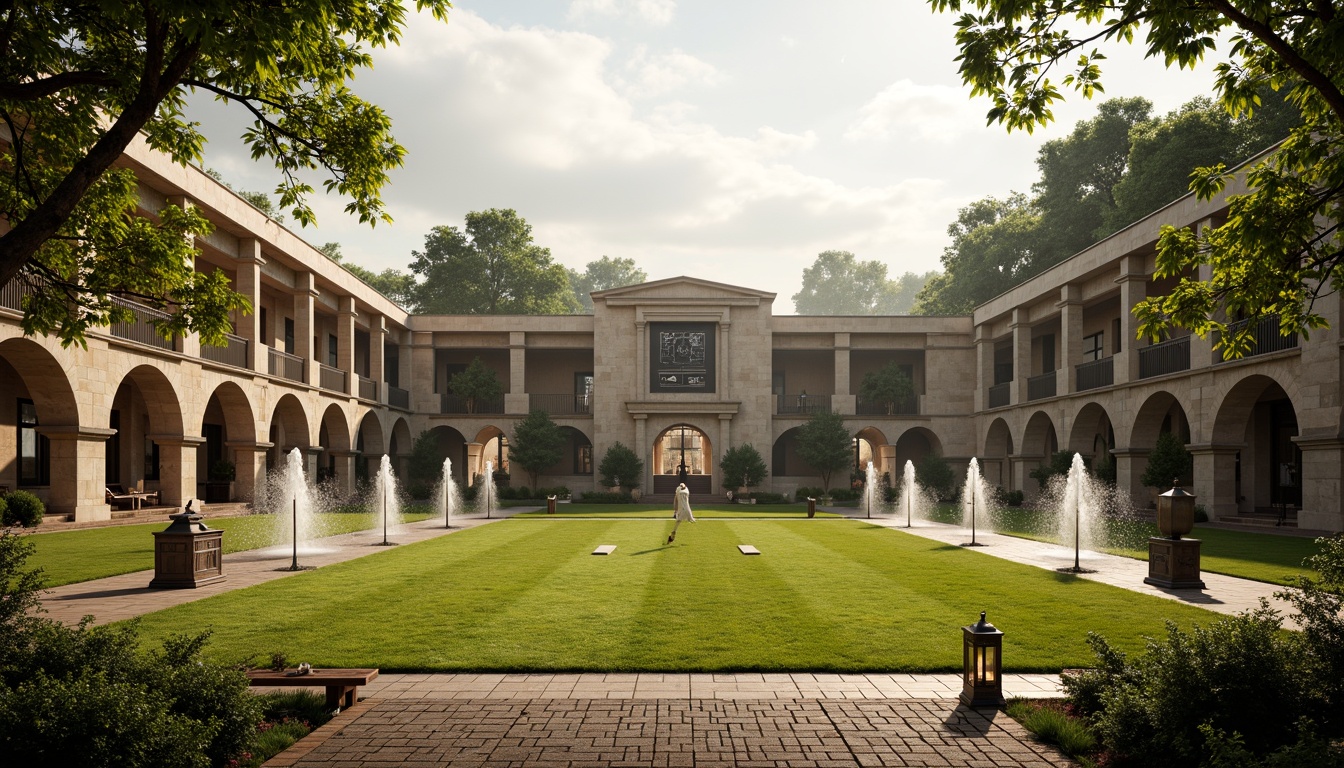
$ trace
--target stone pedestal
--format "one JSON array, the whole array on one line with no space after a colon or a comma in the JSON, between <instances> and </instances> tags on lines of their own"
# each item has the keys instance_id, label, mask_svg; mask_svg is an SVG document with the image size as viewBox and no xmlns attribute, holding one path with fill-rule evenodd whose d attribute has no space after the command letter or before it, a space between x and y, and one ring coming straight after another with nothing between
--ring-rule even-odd
<instances>
[{"instance_id":1,"label":"stone pedestal","mask_svg":"<svg viewBox=\"0 0 1344 768\"><path fill-rule=\"evenodd\" d=\"M1143 582L1164 588L1181 589L1204 589L1205 585L1200 576L1200 540L1187 538L1175 539L1160 537L1151 537L1149 544L1149 575Z\"/></svg>"},{"instance_id":2,"label":"stone pedestal","mask_svg":"<svg viewBox=\"0 0 1344 768\"><path fill-rule=\"evenodd\" d=\"M155 574L149 588L196 588L224 580L222 569L222 531L208 529L201 521L201 515L192 513L183 513L170 516L173 521L166 530L155 532Z\"/></svg>"}]
</instances>

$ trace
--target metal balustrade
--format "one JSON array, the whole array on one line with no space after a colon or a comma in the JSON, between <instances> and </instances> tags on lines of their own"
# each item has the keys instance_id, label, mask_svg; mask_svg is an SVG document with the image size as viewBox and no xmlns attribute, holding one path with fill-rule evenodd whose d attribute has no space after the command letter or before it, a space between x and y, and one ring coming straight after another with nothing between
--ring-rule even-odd
<instances>
[{"instance_id":1,"label":"metal balustrade","mask_svg":"<svg viewBox=\"0 0 1344 768\"><path fill-rule=\"evenodd\" d=\"M357 394L359 398L376 402L378 398L378 386L377 382L370 378L358 374L357 378L358 390Z\"/></svg>"},{"instance_id":2,"label":"metal balustrade","mask_svg":"<svg viewBox=\"0 0 1344 768\"><path fill-rule=\"evenodd\" d=\"M988 388L987 396L988 406L990 408L1004 407L1010 404L1011 390L1011 382L1004 382Z\"/></svg>"},{"instance_id":3,"label":"metal balustrade","mask_svg":"<svg viewBox=\"0 0 1344 768\"><path fill-rule=\"evenodd\" d=\"M199 353L200 358L215 362L241 368L248 368L248 353L249 343L247 339L231 334L226 333L224 345L220 346L209 345L202 342Z\"/></svg>"},{"instance_id":4,"label":"metal balustrade","mask_svg":"<svg viewBox=\"0 0 1344 768\"><path fill-rule=\"evenodd\" d=\"M1253 344L1244 356L1248 357L1298 348L1298 334L1294 333L1285 336L1280 331L1280 318L1276 315L1258 318L1252 332ZM1250 319L1229 324L1228 328L1230 332L1239 332L1250 324ZM1225 355L1220 350L1215 353L1217 362L1223 362L1234 359Z\"/></svg>"},{"instance_id":5,"label":"metal balustrade","mask_svg":"<svg viewBox=\"0 0 1344 768\"><path fill-rule=\"evenodd\" d=\"M1086 362L1075 366L1076 382L1076 390L1079 392L1114 385L1114 357L1108 357L1099 360Z\"/></svg>"},{"instance_id":6,"label":"metal balustrade","mask_svg":"<svg viewBox=\"0 0 1344 768\"><path fill-rule=\"evenodd\" d=\"M593 394L572 393L574 394L529 394L529 409L534 410L542 410L552 415L591 415L593 406Z\"/></svg>"},{"instance_id":7,"label":"metal balustrade","mask_svg":"<svg viewBox=\"0 0 1344 768\"><path fill-rule=\"evenodd\" d=\"M495 398L476 398L470 402L465 398L444 392L441 396L441 414L505 414L504 399L502 395Z\"/></svg>"},{"instance_id":8,"label":"metal balustrade","mask_svg":"<svg viewBox=\"0 0 1344 768\"><path fill-rule=\"evenodd\" d=\"M347 372L328 365L319 363L319 384L320 388L337 392L347 392L346 384L347 380Z\"/></svg>"},{"instance_id":9,"label":"metal balustrade","mask_svg":"<svg viewBox=\"0 0 1344 768\"><path fill-rule=\"evenodd\" d=\"M388 385L388 405L405 410L409 410L410 406L410 395L409 391L398 387ZM503 412L501 407L500 413Z\"/></svg>"},{"instance_id":10,"label":"metal balustrade","mask_svg":"<svg viewBox=\"0 0 1344 768\"><path fill-rule=\"evenodd\" d=\"M1057 372L1052 371L1028 379L1028 401L1032 401L1055 396L1057 392Z\"/></svg>"},{"instance_id":11,"label":"metal balustrade","mask_svg":"<svg viewBox=\"0 0 1344 768\"><path fill-rule=\"evenodd\" d=\"M1184 336L1139 349L1139 378L1143 379L1190 369L1190 336Z\"/></svg>"},{"instance_id":12,"label":"metal balustrade","mask_svg":"<svg viewBox=\"0 0 1344 768\"><path fill-rule=\"evenodd\" d=\"M778 413L782 415L793 414L809 414L819 412L825 412L831 410L831 395L815 395L799 394L797 395L779 395L778 400Z\"/></svg>"},{"instance_id":13,"label":"metal balustrade","mask_svg":"<svg viewBox=\"0 0 1344 768\"><path fill-rule=\"evenodd\" d=\"M292 355L276 349L269 349L269 373L274 376L279 376L289 380L301 383L305 382L304 369L304 360L298 356Z\"/></svg>"},{"instance_id":14,"label":"metal balustrade","mask_svg":"<svg viewBox=\"0 0 1344 768\"><path fill-rule=\"evenodd\" d=\"M38 286L21 277L16 277L0 288L0 307L21 311L23 298L36 292Z\"/></svg>"},{"instance_id":15,"label":"metal balustrade","mask_svg":"<svg viewBox=\"0 0 1344 768\"><path fill-rule=\"evenodd\" d=\"M893 402L866 400L862 398L856 398L856 414L868 416L897 416L918 415L919 411L917 395L906 399Z\"/></svg>"},{"instance_id":16,"label":"metal balustrade","mask_svg":"<svg viewBox=\"0 0 1344 768\"><path fill-rule=\"evenodd\" d=\"M120 308L129 310L132 314L132 319L128 322L114 322L109 327L109 332L114 336L130 341L170 351L177 351L176 338L164 338L160 333L155 323L162 323L170 318L168 314L128 300L117 297L109 297L109 301Z\"/></svg>"}]
</instances>

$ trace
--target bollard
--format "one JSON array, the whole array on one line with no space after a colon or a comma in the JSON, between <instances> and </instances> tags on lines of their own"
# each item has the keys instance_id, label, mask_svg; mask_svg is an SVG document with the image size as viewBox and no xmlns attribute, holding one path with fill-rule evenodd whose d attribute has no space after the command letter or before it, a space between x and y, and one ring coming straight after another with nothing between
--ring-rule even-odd
<instances>
[{"instance_id":1,"label":"bollard","mask_svg":"<svg viewBox=\"0 0 1344 768\"><path fill-rule=\"evenodd\" d=\"M814 518L816 511L816 499L812 497L807 497L807 514L808 518Z\"/></svg>"},{"instance_id":2,"label":"bollard","mask_svg":"<svg viewBox=\"0 0 1344 768\"><path fill-rule=\"evenodd\" d=\"M553 495L549 495L547 498L547 514L556 514L556 504L557 496Z\"/></svg>"}]
</instances>

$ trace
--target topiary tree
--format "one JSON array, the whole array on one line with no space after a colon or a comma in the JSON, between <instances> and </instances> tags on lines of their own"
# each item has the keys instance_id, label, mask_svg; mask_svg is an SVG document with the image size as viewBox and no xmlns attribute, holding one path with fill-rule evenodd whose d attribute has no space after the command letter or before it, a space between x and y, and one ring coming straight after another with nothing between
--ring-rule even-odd
<instances>
[{"instance_id":1,"label":"topiary tree","mask_svg":"<svg viewBox=\"0 0 1344 768\"><path fill-rule=\"evenodd\" d=\"M522 420L515 422L514 433L509 446L510 463L521 467L530 474L533 488L537 486L537 478L539 474L560 461L564 454L566 438L562 430L543 409L534 409Z\"/></svg>"},{"instance_id":2,"label":"topiary tree","mask_svg":"<svg viewBox=\"0 0 1344 768\"><path fill-rule=\"evenodd\" d=\"M829 411L819 411L811 415L808 420L799 430L797 451L801 459L818 473L822 481L822 494L829 494L829 484L833 473L849 466L853 460L853 439L846 428L842 415Z\"/></svg>"},{"instance_id":3,"label":"topiary tree","mask_svg":"<svg viewBox=\"0 0 1344 768\"><path fill-rule=\"evenodd\" d=\"M1147 466L1141 478L1141 484L1161 491L1170 488L1173 482L1190 474L1193 468L1192 457L1179 438L1171 432L1163 432L1159 436L1153 450L1149 453Z\"/></svg>"},{"instance_id":4,"label":"topiary tree","mask_svg":"<svg viewBox=\"0 0 1344 768\"><path fill-rule=\"evenodd\" d=\"M722 486L728 490L740 487L753 487L760 484L769 473L761 454L749 443L729 448L721 459L720 466L723 475Z\"/></svg>"},{"instance_id":5,"label":"topiary tree","mask_svg":"<svg viewBox=\"0 0 1344 768\"><path fill-rule=\"evenodd\" d=\"M643 472L643 462L635 453L620 442L616 442L607 449L599 465L598 472L604 486L617 487L627 491L637 488L642 484Z\"/></svg>"},{"instance_id":6,"label":"topiary tree","mask_svg":"<svg viewBox=\"0 0 1344 768\"><path fill-rule=\"evenodd\" d=\"M898 405L907 405L914 397L914 388L912 380L899 363L891 362L882 368L865 375L860 384L859 397L866 401L883 404L887 415L895 414Z\"/></svg>"},{"instance_id":7,"label":"topiary tree","mask_svg":"<svg viewBox=\"0 0 1344 768\"><path fill-rule=\"evenodd\" d=\"M924 456L916 467L916 479L919 484L933 492L939 500L948 499L952 497L955 478L952 468L944 458L937 454L930 452Z\"/></svg>"},{"instance_id":8,"label":"topiary tree","mask_svg":"<svg viewBox=\"0 0 1344 768\"><path fill-rule=\"evenodd\" d=\"M474 414L477 405L483 401L497 399L503 394L503 386L495 372L487 367L479 357L475 357L466 369L453 375L449 381L448 385L451 392L463 399L468 414Z\"/></svg>"}]
</instances>

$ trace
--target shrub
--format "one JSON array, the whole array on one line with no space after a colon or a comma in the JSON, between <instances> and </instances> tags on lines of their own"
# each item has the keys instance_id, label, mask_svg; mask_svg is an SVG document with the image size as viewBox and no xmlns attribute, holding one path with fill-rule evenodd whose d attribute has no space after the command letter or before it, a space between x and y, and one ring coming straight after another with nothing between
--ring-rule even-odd
<instances>
[{"instance_id":1,"label":"shrub","mask_svg":"<svg viewBox=\"0 0 1344 768\"><path fill-rule=\"evenodd\" d=\"M1193 467L1193 458L1178 437L1171 432L1163 432L1159 436L1153 450L1149 453L1146 468L1140 480L1143 485L1163 491L1171 487L1172 482L1190 474Z\"/></svg>"},{"instance_id":2,"label":"shrub","mask_svg":"<svg viewBox=\"0 0 1344 768\"><path fill-rule=\"evenodd\" d=\"M836 501L853 501L858 499L863 491L852 489L835 489L830 492L831 498Z\"/></svg>"},{"instance_id":3,"label":"shrub","mask_svg":"<svg viewBox=\"0 0 1344 768\"><path fill-rule=\"evenodd\" d=\"M1209 517L1206 508L1202 505L1195 505L1193 512L1194 512L1194 521L1198 523L1204 523L1209 522Z\"/></svg>"},{"instance_id":4,"label":"shrub","mask_svg":"<svg viewBox=\"0 0 1344 768\"><path fill-rule=\"evenodd\" d=\"M916 468L916 477L919 484L934 494L939 501L947 500L953 497L955 478L953 471L947 461L943 457L931 452L922 459Z\"/></svg>"},{"instance_id":5,"label":"shrub","mask_svg":"<svg viewBox=\"0 0 1344 768\"><path fill-rule=\"evenodd\" d=\"M749 443L727 449L720 462L723 489L734 490L740 487L753 487L759 485L769 473L760 453Z\"/></svg>"},{"instance_id":6,"label":"shrub","mask_svg":"<svg viewBox=\"0 0 1344 768\"><path fill-rule=\"evenodd\" d=\"M433 491L433 486L429 483L422 481L411 481L406 486L406 493L411 499L418 500L425 500L431 498Z\"/></svg>"},{"instance_id":7,"label":"shrub","mask_svg":"<svg viewBox=\"0 0 1344 768\"><path fill-rule=\"evenodd\" d=\"M325 724L332 716L326 705L325 695L308 690L297 689L270 693L258 697L261 701L263 716L267 721L278 722L287 719L307 722L314 728Z\"/></svg>"},{"instance_id":8,"label":"shrub","mask_svg":"<svg viewBox=\"0 0 1344 768\"><path fill-rule=\"evenodd\" d=\"M1023 504L1025 499L1024 492L1019 490L1008 490L1000 486L995 488L995 499L1000 506L1015 507L1019 507Z\"/></svg>"},{"instance_id":9,"label":"shrub","mask_svg":"<svg viewBox=\"0 0 1344 768\"><path fill-rule=\"evenodd\" d=\"M820 488L806 487L801 487L795 490L795 502L805 502L809 497L819 499L823 496Z\"/></svg>"},{"instance_id":10,"label":"shrub","mask_svg":"<svg viewBox=\"0 0 1344 768\"><path fill-rule=\"evenodd\" d=\"M18 525L26 527L36 526L42 521L45 511L44 503L35 495L26 491L18 490L9 493L4 497L5 505L3 523L7 525Z\"/></svg>"},{"instance_id":11,"label":"shrub","mask_svg":"<svg viewBox=\"0 0 1344 768\"><path fill-rule=\"evenodd\" d=\"M1041 489L1045 489L1053 477L1067 475L1071 469L1074 453L1070 451L1057 451L1051 455L1049 462L1034 469L1028 475L1037 480Z\"/></svg>"},{"instance_id":12,"label":"shrub","mask_svg":"<svg viewBox=\"0 0 1344 768\"><path fill-rule=\"evenodd\" d=\"M620 504L633 503L633 499L631 495L627 493L617 492L586 492L582 494L581 500L583 503L604 504Z\"/></svg>"},{"instance_id":13,"label":"shrub","mask_svg":"<svg viewBox=\"0 0 1344 768\"><path fill-rule=\"evenodd\" d=\"M8 517L6 496L0 493L0 523L8 525Z\"/></svg>"},{"instance_id":14,"label":"shrub","mask_svg":"<svg viewBox=\"0 0 1344 768\"><path fill-rule=\"evenodd\" d=\"M617 441L607 449L599 465L599 476L606 487L615 487L619 484L620 489L627 492L641 485L644 466L642 461L635 452Z\"/></svg>"},{"instance_id":15,"label":"shrub","mask_svg":"<svg viewBox=\"0 0 1344 768\"><path fill-rule=\"evenodd\" d=\"M752 492L747 496L760 504L774 504L787 503L787 499L784 494L765 492Z\"/></svg>"}]
</instances>

